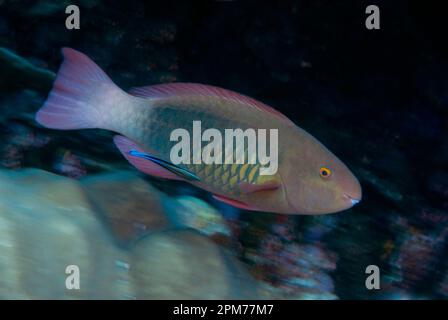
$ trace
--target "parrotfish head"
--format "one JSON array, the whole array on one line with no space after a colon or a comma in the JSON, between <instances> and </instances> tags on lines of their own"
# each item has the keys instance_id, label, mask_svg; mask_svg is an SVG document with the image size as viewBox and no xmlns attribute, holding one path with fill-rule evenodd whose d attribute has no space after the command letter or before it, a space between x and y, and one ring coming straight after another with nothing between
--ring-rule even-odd
<instances>
[{"instance_id":1,"label":"parrotfish head","mask_svg":"<svg viewBox=\"0 0 448 320\"><path fill-rule=\"evenodd\" d=\"M359 182L352 172L332 153L316 139L306 134L306 139L299 143L295 152L289 152L282 166L281 175L283 181L284 191L291 210L299 214L323 214L339 212L350 208L361 201L362 195L361 187Z\"/></svg>"}]
</instances>

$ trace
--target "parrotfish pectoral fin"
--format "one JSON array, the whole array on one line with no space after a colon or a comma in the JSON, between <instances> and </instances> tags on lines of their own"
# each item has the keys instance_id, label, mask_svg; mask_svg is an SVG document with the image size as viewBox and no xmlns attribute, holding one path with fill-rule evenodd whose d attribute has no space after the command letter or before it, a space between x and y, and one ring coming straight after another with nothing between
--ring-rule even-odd
<instances>
[{"instance_id":1,"label":"parrotfish pectoral fin","mask_svg":"<svg viewBox=\"0 0 448 320\"><path fill-rule=\"evenodd\" d=\"M123 136L118 135L114 137L114 143L126 159L134 166L141 171L147 174L167 179L177 180L198 181L199 179L197 176L190 172L173 164L153 156L144 151L137 143Z\"/></svg>"},{"instance_id":2,"label":"parrotfish pectoral fin","mask_svg":"<svg viewBox=\"0 0 448 320\"><path fill-rule=\"evenodd\" d=\"M217 195L213 195L213 199L214 198L219 201L223 202L227 204L241 209L248 210L257 210L257 208L249 206L249 205L237 200L233 199L223 196Z\"/></svg>"},{"instance_id":3,"label":"parrotfish pectoral fin","mask_svg":"<svg viewBox=\"0 0 448 320\"><path fill-rule=\"evenodd\" d=\"M278 189L280 185L277 181L271 180L273 181L267 181L263 183L259 184L254 184L246 182L243 182L239 183L239 187L241 191L242 192L247 194L248 193L252 193L264 191L270 191Z\"/></svg>"},{"instance_id":4,"label":"parrotfish pectoral fin","mask_svg":"<svg viewBox=\"0 0 448 320\"><path fill-rule=\"evenodd\" d=\"M201 181L199 180L201 179L191 172L162 159L160 159L149 154L140 152L135 150L130 150L129 153L132 156L137 157L151 161L157 164L171 172L187 180L192 181Z\"/></svg>"},{"instance_id":5,"label":"parrotfish pectoral fin","mask_svg":"<svg viewBox=\"0 0 448 320\"><path fill-rule=\"evenodd\" d=\"M44 105L36 114L36 121L47 128L62 129L101 128L108 129L104 125L104 115L108 113L111 102L107 97L116 97L121 95L125 95L97 65L85 55L75 50L68 48L63 48L62 52L64 60L59 70L51 91Z\"/></svg>"}]
</instances>

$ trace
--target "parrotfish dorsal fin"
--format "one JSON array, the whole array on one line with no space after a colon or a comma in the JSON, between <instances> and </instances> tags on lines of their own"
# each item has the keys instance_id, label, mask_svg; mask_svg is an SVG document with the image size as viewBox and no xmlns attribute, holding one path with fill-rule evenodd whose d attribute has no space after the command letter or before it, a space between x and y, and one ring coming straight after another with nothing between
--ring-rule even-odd
<instances>
[{"instance_id":1,"label":"parrotfish dorsal fin","mask_svg":"<svg viewBox=\"0 0 448 320\"><path fill-rule=\"evenodd\" d=\"M200 179L192 173L173 164L153 156L147 153L135 142L123 136L118 135L114 137L114 143L126 159L134 166L141 171L147 174L163 178L177 180L196 181Z\"/></svg>"},{"instance_id":2,"label":"parrotfish dorsal fin","mask_svg":"<svg viewBox=\"0 0 448 320\"><path fill-rule=\"evenodd\" d=\"M227 204L241 209L248 210L257 210L257 208L249 206L249 205L237 200L229 198L224 196L216 195L214 193L213 198L214 198L219 201L223 202Z\"/></svg>"},{"instance_id":3,"label":"parrotfish dorsal fin","mask_svg":"<svg viewBox=\"0 0 448 320\"><path fill-rule=\"evenodd\" d=\"M278 189L280 185L277 181L273 180L269 180L260 184L256 184L245 182L240 182L239 185L241 192L248 194L248 193L252 193L264 191L270 191Z\"/></svg>"},{"instance_id":4,"label":"parrotfish dorsal fin","mask_svg":"<svg viewBox=\"0 0 448 320\"><path fill-rule=\"evenodd\" d=\"M129 92L132 95L143 98L156 99L174 96L199 95L206 96L216 96L234 101L240 102L248 106L270 113L279 118L285 121L289 124L293 124L293 122L282 113L267 105L261 102L247 96L225 89L209 85L193 83L169 83L165 84L161 84L150 86L132 88Z\"/></svg>"}]
</instances>

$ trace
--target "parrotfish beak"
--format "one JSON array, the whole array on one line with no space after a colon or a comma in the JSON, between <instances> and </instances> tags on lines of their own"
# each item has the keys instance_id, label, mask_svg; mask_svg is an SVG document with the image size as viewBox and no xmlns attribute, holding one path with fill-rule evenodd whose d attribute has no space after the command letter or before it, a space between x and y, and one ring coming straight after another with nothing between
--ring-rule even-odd
<instances>
[{"instance_id":1,"label":"parrotfish beak","mask_svg":"<svg viewBox=\"0 0 448 320\"><path fill-rule=\"evenodd\" d=\"M352 206L353 206L360 202L361 200L361 195L359 192L359 195L353 196L346 194L344 194L344 198L348 200L351 205Z\"/></svg>"}]
</instances>

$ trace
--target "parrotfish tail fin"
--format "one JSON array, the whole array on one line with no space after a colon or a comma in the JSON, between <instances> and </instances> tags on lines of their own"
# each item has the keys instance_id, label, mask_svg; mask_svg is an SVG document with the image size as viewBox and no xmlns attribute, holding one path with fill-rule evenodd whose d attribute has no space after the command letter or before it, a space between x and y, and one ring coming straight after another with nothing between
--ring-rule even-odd
<instances>
[{"instance_id":1,"label":"parrotfish tail fin","mask_svg":"<svg viewBox=\"0 0 448 320\"><path fill-rule=\"evenodd\" d=\"M68 48L63 48L62 52L64 60L59 70L51 91L44 105L36 114L36 121L47 128L62 129L103 128L107 129L107 116L112 103L125 94L121 89L117 87L105 73L90 59L85 55L75 50Z\"/></svg>"}]
</instances>

